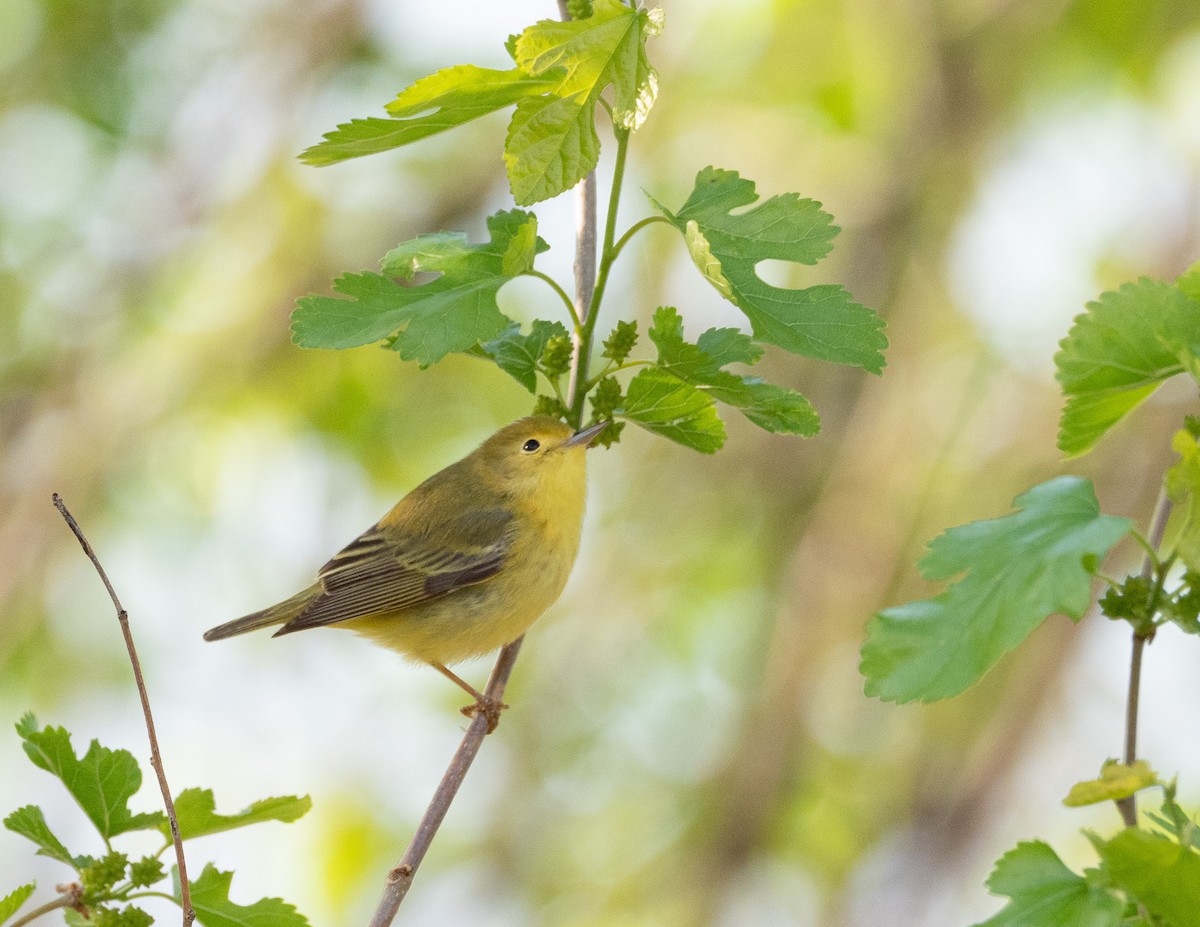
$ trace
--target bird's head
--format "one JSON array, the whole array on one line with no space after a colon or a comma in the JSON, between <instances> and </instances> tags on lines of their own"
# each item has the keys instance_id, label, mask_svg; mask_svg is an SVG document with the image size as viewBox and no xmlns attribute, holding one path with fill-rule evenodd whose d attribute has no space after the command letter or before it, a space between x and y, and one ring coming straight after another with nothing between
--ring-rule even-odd
<instances>
[{"instance_id":1,"label":"bird's head","mask_svg":"<svg viewBox=\"0 0 1200 927\"><path fill-rule=\"evenodd\" d=\"M538 415L521 419L501 429L486 441L476 453L487 479L494 480L497 488L510 493L530 492L543 493L570 490L574 482L582 492L585 470L585 451L608 423L603 423L575 432L567 425L552 416Z\"/></svg>"}]
</instances>

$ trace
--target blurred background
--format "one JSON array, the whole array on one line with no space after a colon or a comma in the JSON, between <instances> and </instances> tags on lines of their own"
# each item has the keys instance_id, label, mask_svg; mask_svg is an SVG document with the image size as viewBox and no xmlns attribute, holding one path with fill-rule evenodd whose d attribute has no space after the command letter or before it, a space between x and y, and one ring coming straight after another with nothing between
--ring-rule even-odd
<instances>
[{"instance_id":1,"label":"blurred background","mask_svg":"<svg viewBox=\"0 0 1200 927\"><path fill-rule=\"evenodd\" d=\"M1021 839L1044 837L1077 869L1095 863L1079 827L1118 828L1115 809L1066 810L1060 797L1120 750L1129 641L1122 625L1053 618L969 694L935 705L888 706L863 697L856 656L867 618L881 607L932 593L914 569L925 542L947 526L1002 514L1027 486L1065 471L1094 477L1104 510L1147 522L1177 424L1196 397L1168 389L1084 460L1064 462L1053 446L1059 401L1051 370L1056 344L1089 298L1140 275L1173 278L1200 254L1200 10L1193 0L755 0L663 0L668 25L649 50L660 75L660 100L632 146L625 221L649 214L642 191L678 205L704 165L740 170L765 196L792 190L821 201L844 231L819 267L763 266L773 283L841 282L888 319L888 366L882 378L769 352L763 375L806 392L824 416L819 438L769 436L730 411L728 447L708 458L630 428L617 449L592 452L590 506L581 557L566 595L526 640L499 733L486 742L396 924L607 925L969 925L1001 907L981 885L995 859ZM445 228L482 236L484 216L510 204L499 159L506 114L396 152L313 170L294 156L341 120L374 114L411 80L452 63L505 67L504 38L556 12L554 3L384 0L3 0L0 20L0 814L36 801L72 846L95 850L58 785L28 763L8 725L26 711L141 758L149 754L120 634L104 590L49 501L59 491L84 527L132 616L172 787L210 786L227 813L269 794L312 794L315 810L303 818L195 842L188 865L235 868L234 900L281 895L319 924L364 923L462 733L461 694L438 675L343 633L202 643L203 629L285 597L410 487L531 407L528 394L493 367L455 356L423 373L386 351L304 352L287 340L291 305L342 271L372 268L396 241ZM660 303L679 306L690 332L743 320L695 274L675 233L653 226L624 255L608 311L645 320ZM1147 654L1141 747L1160 772L1180 773L1184 803L1200 802L1200 739L1183 736L1170 711L1200 698L1195 645L1166 631ZM45 895L67 873L0 830L0 893L36 876ZM548 272L569 280L574 208L570 195L538 207ZM501 296L514 318L555 311L540 287L513 284ZM1108 572L1129 568L1135 552L1119 550ZM149 781L134 808L159 806ZM460 668L482 682L490 663Z\"/></svg>"}]
</instances>

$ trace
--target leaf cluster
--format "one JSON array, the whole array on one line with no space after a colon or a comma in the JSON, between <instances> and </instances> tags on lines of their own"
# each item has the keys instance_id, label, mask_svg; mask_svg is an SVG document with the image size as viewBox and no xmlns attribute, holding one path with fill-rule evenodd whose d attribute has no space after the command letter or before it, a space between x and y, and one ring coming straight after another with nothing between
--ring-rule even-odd
<instances>
[{"instance_id":1,"label":"leaf cluster","mask_svg":"<svg viewBox=\"0 0 1200 927\"><path fill-rule=\"evenodd\" d=\"M618 236L615 224L628 138L645 121L656 96L657 78L647 59L646 42L661 30L662 14L609 0L572 6L572 20L539 22L512 37L506 46L514 67L503 71L464 65L439 71L408 86L388 107L390 118L360 119L339 127L301 155L310 164L327 164L408 144L509 106L514 108L503 148L513 200L525 207L567 191L596 167L598 156L597 115L607 118L618 148L593 304L579 312L563 287L536 267L536 258L549 247L537 234L537 217L522 209L499 211L488 219L489 240L473 244L461 232L437 232L402 242L383 258L380 272L347 273L334 281L334 294L301 297L293 315L293 340L304 348L344 349L377 342L424 367L456 352L491 361L535 396L534 409L582 425L589 393L592 422L614 421L599 439L604 446L617 442L625 421L705 453L719 449L727 436L716 403L731 406L767 431L808 436L819 431L819 418L805 396L728 367L755 365L767 344L801 356L882 372L885 343L882 320L838 285L825 284L796 289L768 285L755 269L765 259L812 266L828 253L838 229L817 202L789 192L760 202L753 183L734 172L708 167L698 172L691 194L674 210L651 199L655 211ZM750 334L731 328L705 330L694 343L685 339L678 310L660 307L648 332L657 356L633 357L639 334L634 319L617 319L594 367L590 348L610 268L633 234L652 223L675 227L702 277L745 314ZM506 314L497 298L505 284L522 275L543 280L563 305L565 321L534 319L527 329ZM563 380L576 360L581 370L573 393Z\"/></svg>"},{"instance_id":2,"label":"leaf cluster","mask_svg":"<svg viewBox=\"0 0 1200 927\"><path fill-rule=\"evenodd\" d=\"M1073 800L1089 790L1094 801L1123 797L1145 787L1159 786L1164 790L1160 812L1147 815L1157 829L1128 827L1108 840L1086 831L1098 855L1100 864L1079 874L1068 868L1049 845L1041 841L1022 842L998 861L986 884L992 892L1010 899L1000 912L975 927L1015 927L1032 924L1085 924L1089 927L1199 927L1200 915L1200 844L1196 823L1176 802L1174 783L1161 783L1144 762L1127 767L1112 761L1106 763L1099 780L1076 785L1066 803L1082 805L1091 801Z\"/></svg>"},{"instance_id":3,"label":"leaf cluster","mask_svg":"<svg viewBox=\"0 0 1200 927\"><path fill-rule=\"evenodd\" d=\"M1107 618L1128 622L1143 643L1169 622L1190 635L1200 631L1200 420L1188 418L1171 440L1178 459L1165 474L1164 488L1173 507L1160 544L1153 546L1127 519L1102 514L1090 481L1063 475L1017 496L1014 514L949 529L933 541L918 568L927 579L948 583L936 597L884 609L869 621L860 664L868 694L899 702L945 698L965 690L1052 613L1080 620L1091 606L1093 581L1099 577L1108 587L1097 604ZM1200 847L1195 824L1174 801L1174 785L1162 783L1144 760L1125 765L1110 759L1096 779L1078 783L1064 801L1070 806L1129 800L1140 790L1157 784L1165 790L1161 813L1150 817L1165 833L1129 827L1108 841L1089 834L1101 859L1099 867L1078 875L1065 866L1049 846L1039 841L1021 844L998 862L987 887L1010 900L1004 909L979 927L1010 927L1034 923L1200 927ZM1199 263L1173 283L1143 279L1102 295L1074 322L1055 359L1064 399L1057 444L1068 455L1084 454L1169 378L1184 374L1200 385L1200 267ZM1142 572L1114 580L1100 572L1100 564L1118 541L1127 536L1138 540L1147 563Z\"/></svg>"},{"instance_id":4,"label":"leaf cluster","mask_svg":"<svg viewBox=\"0 0 1200 927\"><path fill-rule=\"evenodd\" d=\"M56 860L75 870L75 882L59 890L70 890L68 923L118 927L144 927L153 921L135 902L142 897L169 897L182 904L177 884L168 892L159 883L179 873L168 872L161 858L172 846L169 823L163 812L132 812L128 803L141 787L143 773L130 752L110 749L93 740L82 757L76 755L69 732L63 727L40 726L33 714L26 714L15 727L30 762L58 778L95 828L104 851L98 855L72 852L50 828L40 807L30 804L17 809L4 819L3 826L33 842L39 854ZM234 814L217 814L211 790L186 788L174 801L180 836L185 840L268 821L294 822L311 808L310 798L289 796L261 800ZM265 898L251 905L238 905L228 898L232 872L222 872L209 863L198 878L190 881L191 898L199 924L212 927L254 923L274 927L304 927L308 920L280 899ZM113 848L113 838L136 831L158 832L164 840L158 852L134 859ZM0 899L0 925L15 915L35 891L35 884L27 883Z\"/></svg>"}]
</instances>

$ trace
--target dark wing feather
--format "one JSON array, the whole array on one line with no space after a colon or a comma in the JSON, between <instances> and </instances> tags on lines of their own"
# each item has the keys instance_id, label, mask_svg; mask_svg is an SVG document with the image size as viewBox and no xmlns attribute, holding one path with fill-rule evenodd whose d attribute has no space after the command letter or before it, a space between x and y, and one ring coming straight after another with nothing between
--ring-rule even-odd
<instances>
[{"instance_id":1,"label":"dark wing feather","mask_svg":"<svg viewBox=\"0 0 1200 927\"><path fill-rule=\"evenodd\" d=\"M446 526L438 543L429 537L387 533L376 524L331 559L317 574L323 591L308 608L281 627L275 636L361 617L398 611L417 606L463 587L482 582L502 571L512 543L512 516L501 508L465 515L462 526Z\"/></svg>"}]
</instances>

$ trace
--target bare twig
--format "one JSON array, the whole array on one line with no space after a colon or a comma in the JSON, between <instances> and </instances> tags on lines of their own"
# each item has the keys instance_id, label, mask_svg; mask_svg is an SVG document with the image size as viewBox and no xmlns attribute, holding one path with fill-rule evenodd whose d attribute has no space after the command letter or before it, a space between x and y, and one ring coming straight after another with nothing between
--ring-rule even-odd
<instances>
[{"instance_id":1,"label":"bare twig","mask_svg":"<svg viewBox=\"0 0 1200 927\"><path fill-rule=\"evenodd\" d=\"M1124 763L1129 766L1136 761L1141 668L1144 649L1151 636L1136 628L1133 633L1125 724ZM1147 541L1150 547L1143 560L1141 575L1146 580L1152 579L1155 569L1155 558L1153 554L1160 547L1171 510L1172 504L1164 488L1160 493L1152 519ZM1126 825L1133 828L1137 825L1137 807L1135 795L1130 795L1117 801L1117 806Z\"/></svg>"},{"instance_id":2,"label":"bare twig","mask_svg":"<svg viewBox=\"0 0 1200 927\"><path fill-rule=\"evenodd\" d=\"M392 922L411 885L416 872L436 834L465 776L488 733L488 719L480 712L475 714L436 791L410 843L398 865L388 874L382 898L370 922L370 927L388 927ZM485 690L485 697L500 701L524 638L519 638L501 649Z\"/></svg>"},{"instance_id":3,"label":"bare twig","mask_svg":"<svg viewBox=\"0 0 1200 927\"><path fill-rule=\"evenodd\" d=\"M382 897L368 927L390 927L430 846L485 738L490 731L488 719L482 711L474 716L402 858L387 876ZM594 170L577 186L577 213L576 254L574 267L576 315L585 331L576 330L573 356L569 374L568 408L574 408L576 397L586 382L587 341L592 330L586 325L595 289L597 228L596 181ZM501 648L484 693L488 701L500 702L523 642L522 636ZM558 0L559 11L564 20L570 19L565 0Z\"/></svg>"},{"instance_id":4,"label":"bare twig","mask_svg":"<svg viewBox=\"0 0 1200 927\"><path fill-rule=\"evenodd\" d=\"M86 537L58 494L53 493L52 501L78 540L102 581L114 605L127 649L142 707L151 750L150 761L158 781L170 827L178 867L184 927L189 927L195 919L195 912L191 903L190 890L181 838L173 800L162 763L147 691L128 620L128 615L121 603L113 586Z\"/></svg>"}]
</instances>

